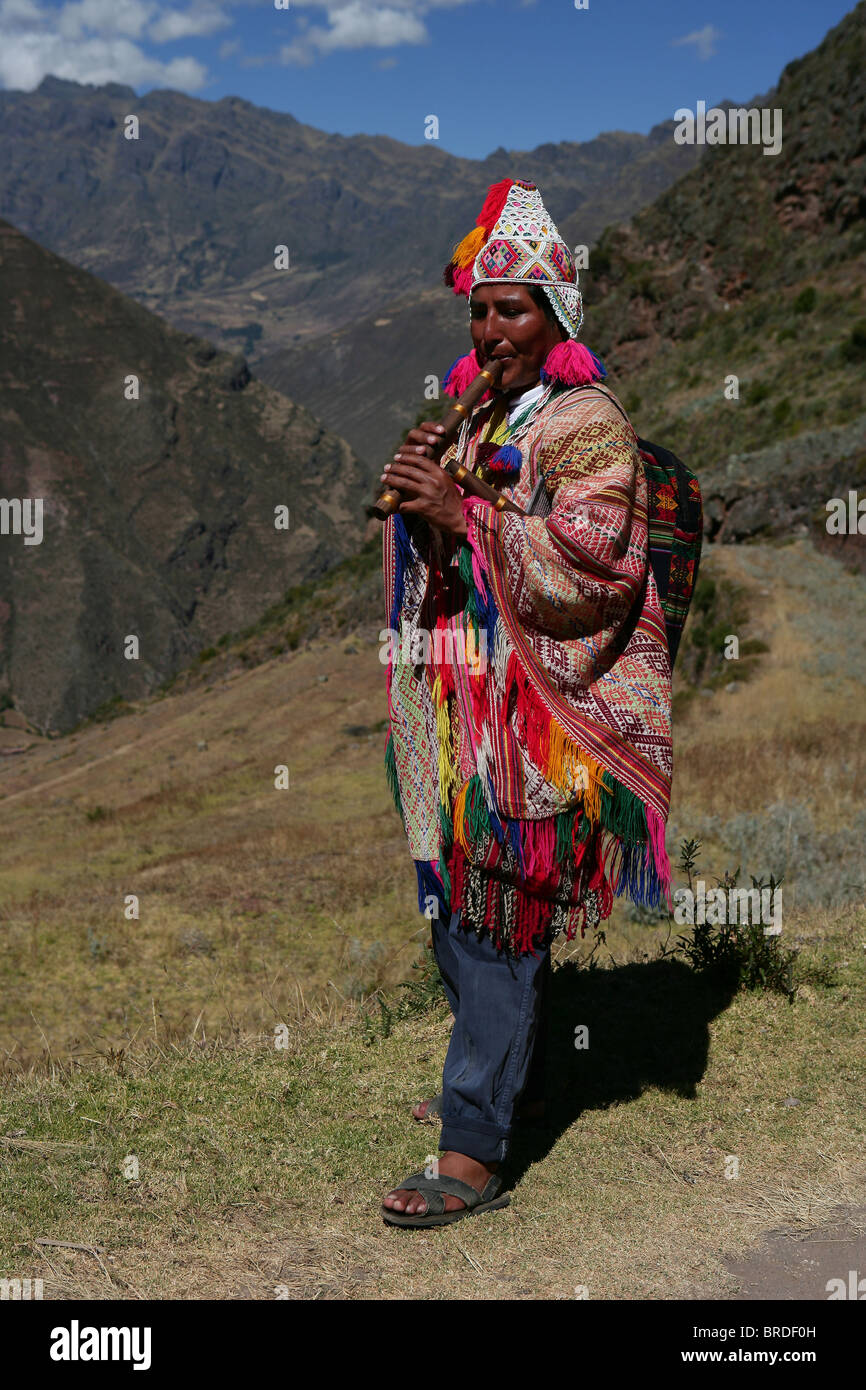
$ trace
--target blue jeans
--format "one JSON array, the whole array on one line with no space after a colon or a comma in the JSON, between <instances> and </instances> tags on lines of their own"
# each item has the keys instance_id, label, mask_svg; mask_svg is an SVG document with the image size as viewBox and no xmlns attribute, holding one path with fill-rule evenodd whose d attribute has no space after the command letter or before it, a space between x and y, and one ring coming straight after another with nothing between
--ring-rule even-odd
<instances>
[{"instance_id":1,"label":"blue jeans","mask_svg":"<svg viewBox=\"0 0 866 1390\"><path fill-rule=\"evenodd\" d=\"M434 952L450 1006L455 1019L443 1071L442 1131L438 1148L459 1152L487 1164L506 1159L517 1101L542 1099L549 994L550 946L536 947L537 954L513 957L497 950L486 933L479 939L474 932L461 929L459 909L448 921L432 919Z\"/></svg>"}]
</instances>

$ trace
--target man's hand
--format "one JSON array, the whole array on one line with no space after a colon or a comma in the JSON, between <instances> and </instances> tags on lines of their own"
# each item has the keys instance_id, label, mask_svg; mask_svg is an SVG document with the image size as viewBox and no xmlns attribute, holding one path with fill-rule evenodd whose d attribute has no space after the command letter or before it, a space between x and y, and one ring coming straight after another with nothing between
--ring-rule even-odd
<instances>
[{"instance_id":1,"label":"man's hand","mask_svg":"<svg viewBox=\"0 0 866 1390\"><path fill-rule=\"evenodd\" d=\"M461 504L461 496L454 482L434 459L434 447L440 443L444 430L442 425L434 422L425 422L409 432L393 462L386 465L380 480L399 491L404 499L398 509L401 514L418 514L433 525L465 540L467 531Z\"/></svg>"}]
</instances>

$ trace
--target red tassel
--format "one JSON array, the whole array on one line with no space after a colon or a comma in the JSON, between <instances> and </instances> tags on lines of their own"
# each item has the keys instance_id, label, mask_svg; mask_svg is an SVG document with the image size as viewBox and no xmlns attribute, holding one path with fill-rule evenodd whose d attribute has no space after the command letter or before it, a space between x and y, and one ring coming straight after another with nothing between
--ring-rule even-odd
<instances>
[{"instance_id":1,"label":"red tassel","mask_svg":"<svg viewBox=\"0 0 866 1390\"><path fill-rule=\"evenodd\" d=\"M477 223L485 228L488 238L501 214L509 192L514 183L514 179L505 179L490 186L480 213L477 219Z\"/></svg>"}]
</instances>

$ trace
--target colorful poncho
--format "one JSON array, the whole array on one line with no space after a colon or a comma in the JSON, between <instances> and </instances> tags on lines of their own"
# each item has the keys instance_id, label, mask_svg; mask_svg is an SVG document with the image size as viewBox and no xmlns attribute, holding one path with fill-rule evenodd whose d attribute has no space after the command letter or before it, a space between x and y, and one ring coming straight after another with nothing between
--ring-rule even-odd
<instances>
[{"instance_id":1,"label":"colorful poncho","mask_svg":"<svg viewBox=\"0 0 866 1390\"><path fill-rule=\"evenodd\" d=\"M464 496L467 542L409 515L388 517L383 538L385 596L391 643L386 677L389 717L385 764L417 872L420 911L447 917L459 907L464 928L490 933L499 947L520 954L564 931L569 938L608 917L618 893L651 907L670 902L670 867L664 844L672 768L670 661L660 600L648 559L647 484L634 433L605 393L551 385L520 440L519 470L501 490L523 508L542 472L553 508L546 518L497 511L479 498ZM490 399L476 410L452 449L470 470L485 457L482 436L492 408Z\"/></svg>"}]
</instances>

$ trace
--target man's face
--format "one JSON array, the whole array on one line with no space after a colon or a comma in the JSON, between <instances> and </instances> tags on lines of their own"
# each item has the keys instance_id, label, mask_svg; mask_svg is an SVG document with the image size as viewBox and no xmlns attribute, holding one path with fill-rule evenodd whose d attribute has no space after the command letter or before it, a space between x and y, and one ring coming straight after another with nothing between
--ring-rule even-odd
<instances>
[{"instance_id":1,"label":"man's face","mask_svg":"<svg viewBox=\"0 0 866 1390\"><path fill-rule=\"evenodd\" d=\"M535 302L526 287L511 283L478 285L472 292L470 300L471 331L473 342L482 365L488 358L503 358L504 370L500 389L506 392L524 390L538 383L543 362L550 351L562 339L558 331Z\"/></svg>"}]
</instances>

